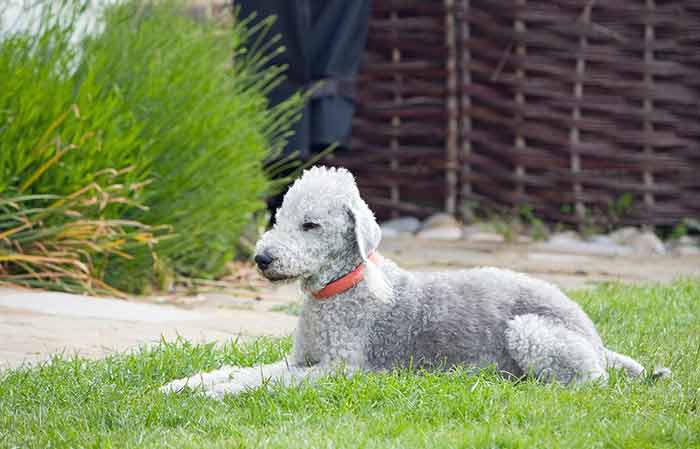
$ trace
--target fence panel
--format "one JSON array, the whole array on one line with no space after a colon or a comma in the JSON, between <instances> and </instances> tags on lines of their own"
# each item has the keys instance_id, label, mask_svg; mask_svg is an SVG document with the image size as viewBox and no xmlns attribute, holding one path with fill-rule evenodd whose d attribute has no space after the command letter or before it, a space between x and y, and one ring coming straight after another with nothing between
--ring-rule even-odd
<instances>
[{"instance_id":1,"label":"fence panel","mask_svg":"<svg viewBox=\"0 0 700 449\"><path fill-rule=\"evenodd\" d=\"M610 3L587 0L376 0L360 82L357 114L354 124L353 152L334 161L353 170L366 197L381 217L408 214L422 216L439 210L458 211L460 203L475 202L482 206L514 209L526 204L548 221L579 224L604 216L623 224L671 225L686 217L700 217L700 3L689 0L622 0Z\"/></svg>"}]
</instances>

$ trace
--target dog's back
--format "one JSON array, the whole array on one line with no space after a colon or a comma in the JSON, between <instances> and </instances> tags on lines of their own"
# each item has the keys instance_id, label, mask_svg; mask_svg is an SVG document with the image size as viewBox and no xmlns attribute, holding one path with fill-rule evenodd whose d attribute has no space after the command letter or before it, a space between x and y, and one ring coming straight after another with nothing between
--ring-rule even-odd
<instances>
[{"instance_id":1,"label":"dog's back","mask_svg":"<svg viewBox=\"0 0 700 449\"><path fill-rule=\"evenodd\" d=\"M506 349L505 335L509 320L518 315L537 314L583 335L602 350L602 344L593 324L581 308L553 285L511 271L492 268L482 268L451 272L409 273L391 266L386 272L391 279L394 292L393 304L377 317L370 333L369 363L377 368L412 365L418 367L448 367L459 364L482 367L495 363L499 370L517 375L524 374Z\"/></svg>"}]
</instances>

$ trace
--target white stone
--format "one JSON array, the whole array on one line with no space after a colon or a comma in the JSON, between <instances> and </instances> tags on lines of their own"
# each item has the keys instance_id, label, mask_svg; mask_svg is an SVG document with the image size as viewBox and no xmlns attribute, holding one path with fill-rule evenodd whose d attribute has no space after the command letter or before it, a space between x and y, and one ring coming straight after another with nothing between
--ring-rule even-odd
<instances>
[{"instance_id":1,"label":"white stone","mask_svg":"<svg viewBox=\"0 0 700 449\"><path fill-rule=\"evenodd\" d=\"M395 231L397 236L400 233L414 233L418 231L421 227L421 221L414 217L400 217L400 218L389 220L381 223L382 232L390 230Z\"/></svg>"},{"instance_id":2,"label":"white stone","mask_svg":"<svg viewBox=\"0 0 700 449\"><path fill-rule=\"evenodd\" d=\"M666 249L662 241L652 232L643 232L631 238L627 244L633 249L635 253L645 255L662 254L666 254Z\"/></svg>"},{"instance_id":3,"label":"white stone","mask_svg":"<svg viewBox=\"0 0 700 449\"><path fill-rule=\"evenodd\" d=\"M437 227L439 228L425 229L420 231L417 235L418 238L429 240L456 240L460 239L462 235L462 231L461 227Z\"/></svg>"},{"instance_id":4,"label":"white stone","mask_svg":"<svg viewBox=\"0 0 700 449\"><path fill-rule=\"evenodd\" d=\"M389 227L389 228L382 226L380 226L381 230L381 234L383 238L390 238L397 237L402 233L394 229Z\"/></svg>"},{"instance_id":5,"label":"white stone","mask_svg":"<svg viewBox=\"0 0 700 449\"><path fill-rule=\"evenodd\" d=\"M562 241L581 241L581 237L577 232L573 231L563 231L565 232L560 232L552 234L549 239L550 242L555 241L553 242Z\"/></svg>"},{"instance_id":6,"label":"white stone","mask_svg":"<svg viewBox=\"0 0 700 449\"><path fill-rule=\"evenodd\" d=\"M545 262L551 266L564 267L578 267L576 271L580 271L589 272L579 267L585 266L589 266L597 261L595 258L588 255L555 253L551 252L542 252L528 251L525 256L529 260Z\"/></svg>"},{"instance_id":7,"label":"white stone","mask_svg":"<svg viewBox=\"0 0 700 449\"><path fill-rule=\"evenodd\" d=\"M700 239L687 235L685 235L670 243L672 250L672 254L676 256L700 256Z\"/></svg>"},{"instance_id":8,"label":"white stone","mask_svg":"<svg viewBox=\"0 0 700 449\"><path fill-rule=\"evenodd\" d=\"M517 238L517 243L524 244L529 244L533 242L533 238L527 235L519 235Z\"/></svg>"},{"instance_id":9,"label":"white stone","mask_svg":"<svg viewBox=\"0 0 700 449\"><path fill-rule=\"evenodd\" d=\"M677 245L682 245L695 246L700 245L700 239L691 236L685 235L679 238L677 243L679 244Z\"/></svg>"},{"instance_id":10,"label":"white stone","mask_svg":"<svg viewBox=\"0 0 700 449\"><path fill-rule=\"evenodd\" d=\"M672 253L673 255L678 256L684 257L691 256L700 256L700 247L695 245L681 245L673 248Z\"/></svg>"},{"instance_id":11,"label":"white stone","mask_svg":"<svg viewBox=\"0 0 700 449\"><path fill-rule=\"evenodd\" d=\"M634 239L638 237L642 233L637 227L628 226L619 229L609 234L609 237L616 243L625 245L630 243Z\"/></svg>"},{"instance_id":12,"label":"white stone","mask_svg":"<svg viewBox=\"0 0 700 449\"><path fill-rule=\"evenodd\" d=\"M587 240L587 241L598 244L603 244L607 245L612 244L618 244L619 242L608 235L598 234L590 236Z\"/></svg>"},{"instance_id":13,"label":"white stone","mask_svg":"<svg viewBox=\"0 0 700 449\"><path fill-rule=\"evenodd\" d=\"M463 227L463 233L464 237L467 237L473 234L486 231L489 229L484 225L482 224L472 224Z\"/></svg>"},{"instance_id":14,"label":"white stone","mask_svg":"<svg viewBox=\"0 0 700 449\"><path fill-rule=\"evenodd\" d=\"M461 233L461 225L452 215L445 213L438 213L428 218L424 221L422 226L422 230L434 229L439 228L460 228L460 235Z\"/></svg>"},{"instance_id":15,"label":"white stone","mask_svg":"<svg viewBox=\"0 0 700 449\"><path fill-rule=\"evenodd\" d=\"M612 256L625 255L631 252L630 248L607 241L606 242L584 241L580 240L578 234L567 232L563 233L555 234L550 240L537 247L543 250L574 254Z\"/></svg>"},{"instance_id":16,"label":"white stone","mask_svg":"<svg viewBox=\"0 0 700 449\"><path fill-rule=\"evenodd\" d=\"M483 231L479 232L472 233L466 236L469 241L479 243L504 243L505 239L503 235L495 232L490 232Z\"/></svg>"}]
</instances>

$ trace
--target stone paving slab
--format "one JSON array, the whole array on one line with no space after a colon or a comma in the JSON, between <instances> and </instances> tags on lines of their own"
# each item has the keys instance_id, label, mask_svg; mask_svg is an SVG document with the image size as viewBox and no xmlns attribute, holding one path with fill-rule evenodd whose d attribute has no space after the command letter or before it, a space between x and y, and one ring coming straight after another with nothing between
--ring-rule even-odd
<instances>
[{"instance_id":1,"label":"stone paving slab","mask_svg":"<svg viewBox=\"0 0 700 449\"><path fill-rule=\"evenodd\" d=\"M44 361L56 353L74 354L94 358L133 349L143 345L156 343L163 338L170 342L179 336L195 342L220 342L233 339L247 339L264 335L275 336L290 335L296 324L296 317L281 313L215 308L204 308L194 311L180 309L170 306L75 295L9 290L0 290L0 369L7 368Z\"/></svg>"},{"instance_id":2,"label":"stone paving slab","mask_svg":"<svg viewBox=\"0 0 700 449\"><path fill-rule=\"evenodd\" d=\"M88 318L123 321L147 322L156 323L174 321L181 321L202 320L205 316L198 312L179 309L171 306L131 302L117 299L105 298L98 298L55 292L42 292L24 291L0 290L0 307L44 314L80 318Z\"/></svg>"}]
</instances>

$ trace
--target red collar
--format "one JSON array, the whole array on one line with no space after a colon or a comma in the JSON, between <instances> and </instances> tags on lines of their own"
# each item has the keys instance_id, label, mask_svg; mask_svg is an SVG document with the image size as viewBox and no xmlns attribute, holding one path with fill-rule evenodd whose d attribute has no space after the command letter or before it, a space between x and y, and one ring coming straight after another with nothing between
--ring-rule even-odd
<instances>
[{"instance_id":1,"label":"red collar","mask_svg":"<svg viewBox=\"0 0 700 449\"><path fill-rule=\"evenodd\" d=\"M312 292L313 299L322 300L344 292L350 289L364 279L365 262L363 262L352 271L347 274L328 284L322 289L316 292ZM378 253L373 253L368 256L368 259L376 263L381 259Z\"/></svg>"}]
</instances>

